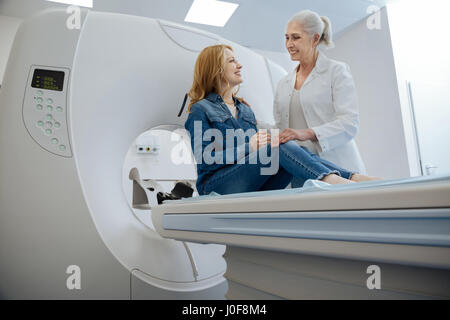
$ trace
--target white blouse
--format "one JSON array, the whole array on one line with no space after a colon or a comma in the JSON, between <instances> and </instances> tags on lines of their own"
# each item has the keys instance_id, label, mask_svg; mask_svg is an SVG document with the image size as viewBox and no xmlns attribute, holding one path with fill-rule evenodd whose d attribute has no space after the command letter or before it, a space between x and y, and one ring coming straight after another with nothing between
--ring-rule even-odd
<instances>
[{"instance_id":1,"label":"white blouse","mask_svg":"<svg viewBox=\"0 0 450 320\"><path fill-rule=\"evenodd\" d=\"M289 128L296 129L307 129L308 127L300 100L300 90L296 90L294 87L292 94L290 102L289 113ZM320 150L320 147L317 142L314 142L310 140L303 141L295 140L299 145L305 147L314 153L318 155Z\"/></svg>"}]
</instances>

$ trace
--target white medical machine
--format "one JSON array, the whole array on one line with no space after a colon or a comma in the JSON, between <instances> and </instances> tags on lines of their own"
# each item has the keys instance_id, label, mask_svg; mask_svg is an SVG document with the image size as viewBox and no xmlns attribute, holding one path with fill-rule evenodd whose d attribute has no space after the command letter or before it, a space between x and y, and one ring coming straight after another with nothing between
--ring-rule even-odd
<instances>
[{"instance_id":1,"label":"white medical machine","mask_svg":"<svg viewBox=\"0 0 450 320\"><path fill-rule=\"evenodd\" d=\"M242 85L240 93L253 103L255 112L265 121L271 122L274 84L285 74L283 69L248 49L209 33L167 22L147 18L82 10L79 17L62 9L48 9L23 22L17 33L6 69L0 100L0 298L115 299L167 298L172 299L225 299L227 284L223 275L226 270L223 245L186 243L163 238L154 230L148 206L133 205L133 189L140 190L130 178L133 168L137 168L143 193L165 187L168 192L177 180L196 181L195 164L172 164L170 154L173 145L185 141L191 156L189 138L183 126L187 116L186 108L181 112L182 103L192 83L193 69L197 55L205 46L222 43L231 44L244 67L242 74L248 84Z\"/></svg>"},{"instance_id":2,"label":"white medical machine","mask_svg":"<svg viewBox=\"0 0 450 320\"><path fill-rule=\"evenodd\" d=\"M441 176L338 186L310 182L305 188L222 196L207 196L155 203L155 192L171 186L176 180L195 181L195 166L187 161L173 162L170 152L177 146L181 159L192 157L183 146L189 146L187 133L182 130L187 110L181 111L182 102L191 85L194 62L199 51L205 46L220 43L230 43L243 66L244 83L239 93L251 104L258 119L273 124L272 105L274 87L285 71L256 53L212 34L163 21L108 13L82 11L80 28L69 29L66 24L69 14L62 10L50 9L24 22L18 31L8 63L0 100L0 298L53 298L64 299L93 298L144 299L179 298L193 299L412 298L450 298L450 178Z\"/></svg>"}]
</instances>

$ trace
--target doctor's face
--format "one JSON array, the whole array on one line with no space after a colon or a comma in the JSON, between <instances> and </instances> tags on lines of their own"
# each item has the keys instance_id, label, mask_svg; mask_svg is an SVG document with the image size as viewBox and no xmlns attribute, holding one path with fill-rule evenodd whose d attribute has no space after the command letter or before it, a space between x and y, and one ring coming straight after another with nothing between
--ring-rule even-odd
<instances>
[{"instance_id":1,"label":"doctor's face","mask_svg":"<svg viewBox=\"0 0 450 320\"><path fill-rule=\"evenodd\" d=\"M285 36L285 45L290 55L292 61L301 61L309 58L313 56L317 45L314 40L304 31L302 25L297 22L292 22L288 24Z\"/></svg>"},{"instance_id":2,"label":"doctor's face","mask_svg":"<svg viewBox=\"0 0 450 320\"><path fill-rule=\"evenodd\" d=\"M243 82L243 80L240 72L243 66L239 64L236 59L233 52L227 48L225 50L225 55L224 76L225 80L228 81L229 85L233 87Z\"/></svg>"}]
</instances>

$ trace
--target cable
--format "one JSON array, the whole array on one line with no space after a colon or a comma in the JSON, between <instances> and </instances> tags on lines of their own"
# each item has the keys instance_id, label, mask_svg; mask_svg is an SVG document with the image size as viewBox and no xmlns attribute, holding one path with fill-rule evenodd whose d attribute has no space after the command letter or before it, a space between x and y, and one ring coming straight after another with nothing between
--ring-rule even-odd
<instances>
[{"instance_id":1,"label":"cable","mask_svg":"<svg viewBox=\"0 0 450 320\"><path fill-rule=\"evenodd\" d=\"M197 280L198 282L198 270L191 252L187 244L188 243L182 242L187 253L193 270L193 274L196 282Z\"/></svg>"}]
</instances>

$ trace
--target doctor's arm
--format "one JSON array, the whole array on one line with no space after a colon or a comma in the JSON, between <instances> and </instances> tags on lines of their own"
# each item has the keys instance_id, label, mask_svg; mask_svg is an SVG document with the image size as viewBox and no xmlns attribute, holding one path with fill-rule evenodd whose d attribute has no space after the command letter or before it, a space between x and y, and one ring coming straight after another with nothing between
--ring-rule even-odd
<instances>
[{"instance_id":1,"label":"doctor's arm","mask_svg":"<svg viewBox=\"0 0 450 320\"><path fill-rule=\"evenodd\" d=\"M332 82L332 101L336 119L333 121L311 128L315 134L323 152L331 150L352 140L356 135L359 125L359 111L357 94L355 85L351 74L349 68L346 64L340 64L335 67Z\"/></svg>"}]
</instances>

